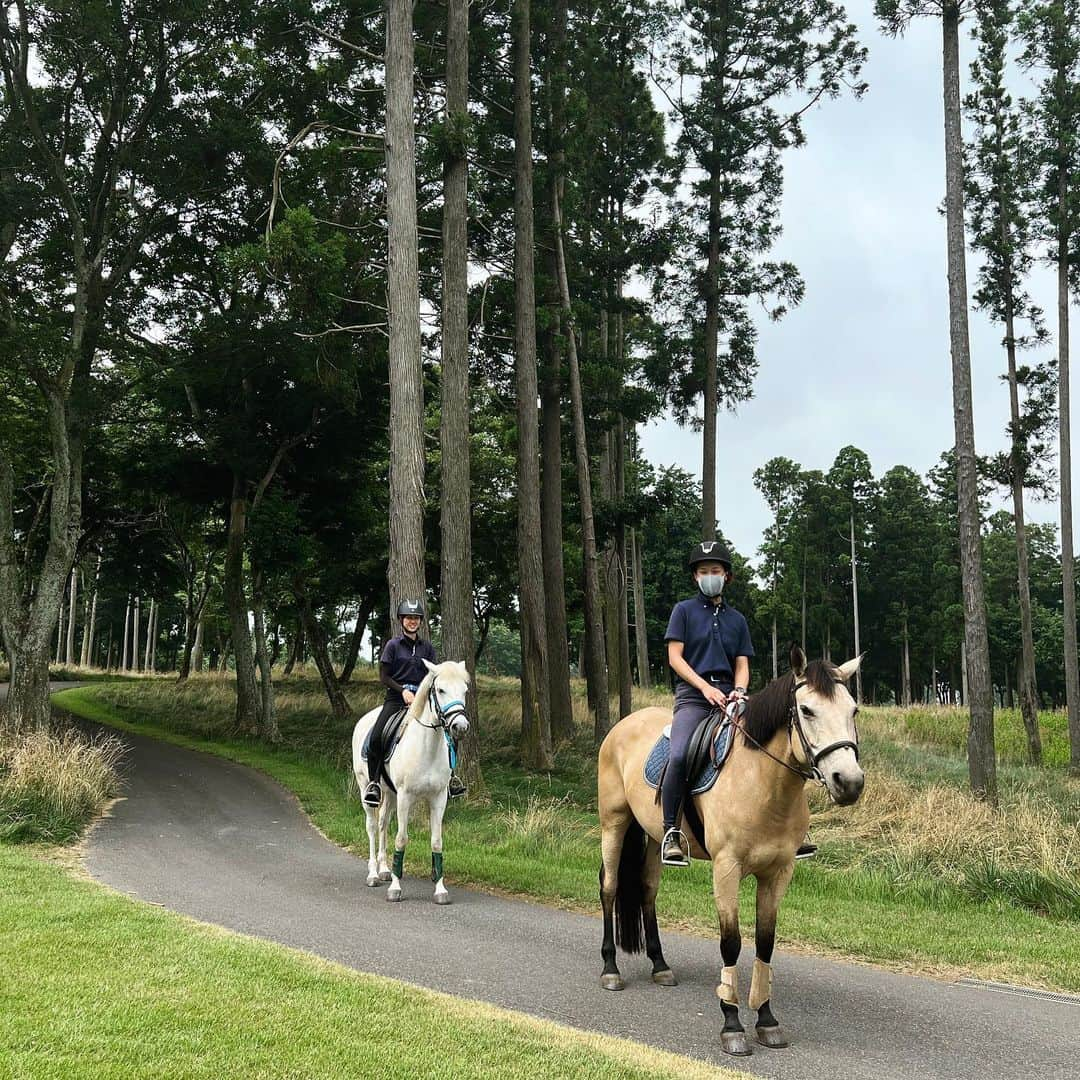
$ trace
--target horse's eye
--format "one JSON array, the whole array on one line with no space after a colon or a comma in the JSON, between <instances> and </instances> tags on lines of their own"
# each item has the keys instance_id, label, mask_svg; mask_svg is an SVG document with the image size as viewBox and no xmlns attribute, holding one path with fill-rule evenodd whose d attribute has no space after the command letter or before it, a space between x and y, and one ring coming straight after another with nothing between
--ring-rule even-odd
<instances>
[{"instance_id":1,"label":"horse's eye","mask_svg":"<svg viewBox=\"0 0 1080 1080\"><path fill-rule=\"evenodd\" d=\"M807 706L804 705L800 707L802 713L805 718L809 719L814 717L813 711Z\"/></svg>"}]
</instances>

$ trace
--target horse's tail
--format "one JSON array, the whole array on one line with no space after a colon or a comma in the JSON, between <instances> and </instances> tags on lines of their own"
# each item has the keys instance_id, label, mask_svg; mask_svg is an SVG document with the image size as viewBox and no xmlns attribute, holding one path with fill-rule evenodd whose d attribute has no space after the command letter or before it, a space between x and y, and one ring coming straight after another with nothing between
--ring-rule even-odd
<instances>
[{"instance_id":1,"label":"horse's tail","mask_svg":"<svg viewBox=\"0 0 1080 1080\"><path fill-rule=\"evenodd\" d=\"M624 837L618 871L615 919L615 933L616 943L624 952L633 954L642 952L644 933L643 912L645 845L645 835L638 821L632 818L631 823Z\"/></svg>"}]
</instances>

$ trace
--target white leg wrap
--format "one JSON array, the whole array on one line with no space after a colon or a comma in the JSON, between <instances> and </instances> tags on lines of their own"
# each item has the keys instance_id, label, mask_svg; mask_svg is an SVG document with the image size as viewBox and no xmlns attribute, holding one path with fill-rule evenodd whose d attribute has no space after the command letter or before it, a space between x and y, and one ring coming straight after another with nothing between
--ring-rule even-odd
<instances>
[{"instance_id":1,"label":"white leg wrap","mask_svg":"<svg viewBox=\"0 0 1080 1080\"><path fill-rule=\"evenodd\" d=\"M749 1005L751 1009L757 1010L770 999L772 978L771 965L764 963L760 959L755 959L749 997Z\"/></svg>"},{"instance_id":2,"label":"white leg wrap","mask_svg":"<svg viewBox=\"0 0 1080 1080\"><path fill-rule=\"evenodd\" d=\"M716 988L717 997L723 1002L733 1005L738 1006L739 1002L738 989L738 978L736 966L730 966L722 968L721 981Z\"/></svg>"}]
</instances>

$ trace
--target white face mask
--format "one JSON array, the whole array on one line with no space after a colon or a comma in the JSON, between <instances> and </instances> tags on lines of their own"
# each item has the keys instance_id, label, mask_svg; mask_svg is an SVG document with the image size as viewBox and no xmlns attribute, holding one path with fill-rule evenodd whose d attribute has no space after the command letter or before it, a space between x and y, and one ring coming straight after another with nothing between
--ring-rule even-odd
<instances>
[{"instance_id":1,"label":"white face mask","mask_svg":"<svg viewBox=\"0 0 1080 1080\"><path fill-rule=\"evenodd\" d=\"M701 591L706 597L713 598L717 597L721 595L726 581L726 576L723 572L722 573L706 574L698 578L698 584Z\"/></svg>"}]
</instances>

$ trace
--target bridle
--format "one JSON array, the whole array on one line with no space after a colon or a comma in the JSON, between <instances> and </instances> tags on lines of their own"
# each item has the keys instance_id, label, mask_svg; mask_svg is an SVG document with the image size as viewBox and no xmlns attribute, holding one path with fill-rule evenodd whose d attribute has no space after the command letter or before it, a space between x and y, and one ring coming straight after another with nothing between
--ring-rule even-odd
<instances>
[{"instance_id":1,"label":"bridle","mask_svg":"<svg viewBox=\"0 0 1080 1080\"><path fill-rule=\"evenodd\" d=\"M837 740L815 751L805 732L797 704L797 691L806 686L807 681L793 681L789 709L788 732L789 747L794 758L793 736L797 734L809 766L803 765L796 756L794 766L772 753L760 742L749 734L745 726L735 719L731 721L743 734L745 738L770 758L805 781L813 781L827 788L827 784L819 763L827 755L837 750L848 748L853 750L857 763L859 759L858 730L855 724L855 739Z\"/></svg>"},{"instance_id":2,"label":"bridle","mask_svg":"<svg viewBox=\"0 0 1080 1080\"><path fill-rule=\"evenodd\" d=\"M427 724L419 717L415 717L416 721L422 726L431 730L441 730L448 732L455 719L462 716L467 720L466 702L456 699L444 705L439 701L436 682L433 677L428 696L429 701L433 702L435 714L438 722L434 724Z\"/></svg>"}]
</instances>

